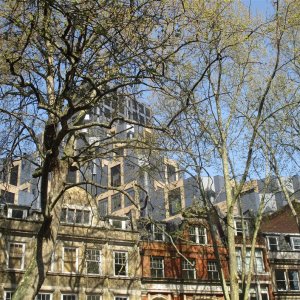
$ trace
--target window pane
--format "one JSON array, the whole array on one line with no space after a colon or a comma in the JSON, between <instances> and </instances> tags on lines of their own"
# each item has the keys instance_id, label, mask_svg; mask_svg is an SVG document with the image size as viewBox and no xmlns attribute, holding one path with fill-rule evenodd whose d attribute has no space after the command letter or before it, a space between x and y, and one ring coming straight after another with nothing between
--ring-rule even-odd
<instances>
[{"instance_id":1,"label":"window pane","mask_svg":"<svg viewBox=\"0 0 300 300\"><path fill-rule=\"evenodd\" d=\"M77 261L76 252L76 248L64 248L64 272L71 272L69 273L77 272Z\"/></svg>"},{"instance_id":2,"label":"window pane","mask_svg":"<svg viewBox=\"0 0 300 300\"><path fill-rule=\"evenodd\" d=\"M121 185L121 170L120 165L118 165L111 168L111 186L112 186L116 187Z\"/></svg>"},{"instance_id":3,"label":"window pane","mask_svg":"<svg viewBox=\"0 0 300 300\"><path fill-rule=\"evenodd\" d=\"M10 184L17 186L18 184L18 172L19 166L15 166L11 169L10 180Z\"/></svg>"},{"instance_id":4,"label":"window pane","mask_svg":"<svg viewBox=\"0 0 300 300\"><path fill-rule=\"evenodd\" d=\"M293 248L296 250L300 250L300 238L293 238Z\"/></svg>"},{"instance_id":5,"label":"window pane","mask_svg":"<svg viewBox=\"0 0 300 300\"><path fill-rule=\"evenodd\" d=\"M176 189L169 191L168 195L169 207L169 211L170 215L174 215L180 212L181 210L181 193L180 188L176 188Z\"/></svg>"},{"instance_id":6,"label":"window pane","mask_svg":"<svg viewBox=\"0 0 300 300\"><path fill-rule=\"evenodd\" d=\"M284 270L275 270L275 276L277 288L279 290L285 290L287 289L285 277L285 273Z\"/></svg>"},{"instance_id":7,"label":"window pane","mask_svg":"<svg viewBox=\"0 0 300 300\"><path fill-rule=\"evenodd\" d=\"M88 295L87 298L87 300L100 300L100 296L98 295Z\"/></svg>"},{"instance_id":8,"label":"window pane","mask_svg":"<svg viewBox=\"0 0 300 300\"><path fill-rule=\"evenodd\" d=\"M275 237L268 237L269 249L269 250L274 251L280 250L278 249L277 238Z\"/></svg>"},{"instance_id":9,"label":"window pane","mask_svg":"<svg viewBox=\"0 0 300 300\"><path fill-rule=\"evenodd\" d=\"M75 210L73 209L69 209L68 207L67 212L67 221L68 223L72 223L74 222L75 214Z\"/></svg>"},{"instance_id":10,"label":"window pane","mask_svg":"<svg viewBox=\"0 0 300 300\"><path fill-rule=\"evenodd\" d=\"M22 269L23 253L23 244L22 244L13 243L9 244L9 256L8 267L12 269Z\"/></svg>"},{"instance_id":11,"label":"window pane","mask_svg":"<svg viewBox=\"0 0 300 300\"><path fill-rule=\"evenodd\" d=\"M51 294L39 293L36 298L38 300L50 300L51 298Z\"/></svg>"},{"instance_id":12,"label":"window pane","mask_svg":"<svg viewBox=\"0 0 300 300\"><path fill-rule=\"evenodd\" d=\"M86 250L86 259L87 273L92 274L100 274L100 251L95 249L90 249Z\"/></svg>"},{"instance_id":13,"label":"window pane","mask_svg":"<svg viewBox=\"0 0 300 300\"><path fill-rule=\"evenodd\" d=\"M127 274L127 253L123 252L116 252L114 253L115 259L115 266L114 264L115 271L115 275L118 276L126 276Z\"/></svg>"},{"instance_id":14,"label":"window pane","mask_svg":"<svg viewBox=\"0 0 300 300\"><path fill-rule=\"evenodd\" d=\"M76 211L76 216L75 223L80 223L78 224L82 223L83 215L83 211L78 209Z\"/></svg>"},{"instance_id":15,"label":"window pane","mask_svg":"<svg viewBox=\"0 0 300 300\"><path fill-rule=\"evenodd\" d=\"M195 259L189 259L189 261L188 262L185 258L182 262L182 277L186 279L195 279Z\"/></svg>"},{"instance_id":16,"label":"window pane","mask_svg":"<svg viewBox=\"0 0 300 300\"><path fill-rule=\"evenodd\" d=\"M151 257L150 264L151 273L151 277L157 278L164 277L164 259L161 257Z\"/></svg>"},{"instance_id":17,"label":"window pane","mask_svg":"<svg viewBox=\"0 0 300 300\"><path fill-rule=\"evenodd\" d=\"M219 274L217 268L217 263L214 261L208 261L208 267L207 265L208 273L208 278L212 280L219 280Z\"/></svg>"},{"instance_id":18,"label":"window pane","mask_svg":"<svg viewBox=\"0 0 300 300\"><path fill-rule=\"evenodd\" d=\"M83 224L89 224L90 222L90 211L84 210L83 213Z\"/></svg>"},{"instance_id":19,"label":"window pane","mask_svg":"<svg viewBox=\"0 0 300 300\"><path fill-rule=\"evenodd\" d=\"M112 203L112 209L111 207L112 212L118 210L122 208L121 205L121 194L119 193L117 194L116 194L111 197Z\"/></svg>"},{"instance_id":20,"label":"window pane","mask_svg":"<svg viewBox=\"0 0 300 300\"><path fill-rule=\"evenodd\" d=\"M135 193L134 189L129 189L125 191L128 193L131 198L131 200L129 197L125 196L125 207L127 207L134 204L133 203L132 201L136 200L135 199Z\"/></svg>"},{"instance_id":21,"label":"window pane","mask_svg":"<svg viewBox=\"0 0 300 300\"><path fill-rule=\"evenodd\" d=\"M298 271L294 270L289 270L288 272L289 286L290 290L299 290L299 282Z\"/></svg>"},{"instance_id":22,"label":"window pane","mask_svg":"<svg viewBox=\"0 0 300 300\"><path fill-rule=\"evenodd\" d=\"M63 300L76 300L76 295L63 295Z\"/></svg>"},{"instance_id":23,"label":"window pane","mask_svg":"<svg viewBox=\"0 0 300 300\"><path fill-rule=\"evenodd\" d=\"M101 199L98 203L99 215L101 217L105 217L108 213L108 199L106 198L102 200Z\"/></svg>"}]
</instances>

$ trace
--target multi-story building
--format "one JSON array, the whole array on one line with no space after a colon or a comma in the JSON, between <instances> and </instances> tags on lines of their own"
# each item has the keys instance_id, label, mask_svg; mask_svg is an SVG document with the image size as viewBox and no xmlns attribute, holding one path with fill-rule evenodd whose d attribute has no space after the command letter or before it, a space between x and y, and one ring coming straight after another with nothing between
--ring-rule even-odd
<instances>
[{"instance_id":1,"label":"multi-story building","mask_svg":"<svg viewBox=\"0 0 300 300\"><path fill-rule=\"evenodd\" d=\"M202 299L223 299L223 295L218 268L218 263L214 251L207 221L203 219L184 221L175 220L165 223L149 223L147 227L148 230L144 236L140 246L142 266L142 300L153 299L183 300ZM228 278L228 272L226 256L226 249L219 243L220 262L227 278Z\"/></svg>"},{"instance_id":2,"label":"multi-story building","mask_svg":"<svg viewBox=\"0 0 300 300\"><path fill-rule=\"evenodd\" d=\"M81 188L74 188L65 194L58 237L49 272L37 297L38 300L136 300L141 298L140 259L138 244L140 235L133 228L132 220L120 217L116 218L109 218L104 221L99 219L96 205L93 198ZM0 216L1 239L0 246L0 299L9 300L18 283L21 279L33 253L35 238L41 225L40 217L38 212L34 212L25 218L19 219L14 217Z\"/></svg>"},{"instance_id":3,"label":"multi-story building","mask_svg":"<svg viewBox=\"0 0 300 300\"><path fill-rule=\"evenodd\" d=\"M299 279L300 273L300 232L296 220L291 211L290 207L287 205L276 212L265 217L262 224L261 229L265 237L268 248L268 256L271 269L273 286L273 293L274 299L300 299L300 283ZM298 216L300 213L300 206L299 202L294 201L293 204Z\"/></svg>"}]
</instances>

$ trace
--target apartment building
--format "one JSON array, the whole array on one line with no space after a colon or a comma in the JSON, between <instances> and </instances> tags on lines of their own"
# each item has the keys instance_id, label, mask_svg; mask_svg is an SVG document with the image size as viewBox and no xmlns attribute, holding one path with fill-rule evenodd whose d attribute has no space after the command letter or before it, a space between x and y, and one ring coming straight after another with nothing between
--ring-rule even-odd
<instances>
[{"instance_id":1,"label":"apartment building","mask_svg":"<svg viewBox=\"0 0 300 300\"><path fill-rule=\"evenodd\" d=\"M186 220L172 220L171 222L159 223L151 223L146 226L147 230L144 234L140 249L142 265L142 300L155 299L182 300L205 299L223 299L223 294L217 264L218 264L212 244L211 236L209 232L207 221L203 219L184 221ZM226 256L226 249L219 243L219 251L221 259L221 265L228 279L228 272Z\"/></svg>"},{"instance_id":2,"label":"apartment building","mask_svg":"<svg viewBox=\"0 0 300 300\"><path fill-rule=\"evenodd\" d=\"M300 283L299 279L300 273L300 232L296 220L291 211L290 207L287 205L276 212L265 217L262 224L261 229L265 237L268 250L268 256L271 269L273 290L272 292L274 299L300 299ZM300 211L300 206L299 202L294 201L293 204L297 214L299 215Z\"/></svg>"},{"instance_id":3,"label":"apartment building","mask_svg":"<svg viewBox=\"0 0 300 300\"><path fill-rule=\"evenodd\" d=\"M140 279L140 257L138 245L139 239L139 233L134 231L131 222L128 218L109 218L101 221L98 216L97 206L93 198L83 188L75 188L65 194L58 237L50 268L45 281L37 297L38 300L117 300L140 299L141 284ZM25 217L19 218L13 216L1 215L0 220L1 239L0 246L0 299L10 300L14 290L21 279L33 253L35 238L41 224L39 212L33 212Z\"/></svg>"}]
</instances>

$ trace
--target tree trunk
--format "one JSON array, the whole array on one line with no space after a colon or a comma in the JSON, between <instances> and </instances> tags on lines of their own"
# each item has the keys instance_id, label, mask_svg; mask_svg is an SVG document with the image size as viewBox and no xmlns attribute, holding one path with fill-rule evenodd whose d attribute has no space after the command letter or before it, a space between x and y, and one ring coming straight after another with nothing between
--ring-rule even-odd
<instances>
[{"instance_id":1,"label":"tree trunk","mask_svg":"<svg viewBox=\"0 0 300 300\"><path fill-rule=\"evenodd\" d=\"M46 213L44 214L44 218L36 238L34 253L23 277L17 289L13 295L13 300L19 300L30 299L34 300L46 277L46 275L50 265L52 255L54 251L59 228L60 216L63 198L61 197L50 212L49 207L52 200L56 198L64 187L64 183L67 175L68 167L66 162L59 162L57 166L51 173L51 192L48 197L46 207Z\"/></svg>"},{"instance_id":2,"label":"tree trunk","mask_svg":"<svg viewBox=\"0 0 300 300\"><path fill-rule=\"evenodd\" d=\"M227 209L227 227L228 249L229 260L230 284L230 290L231 300L239 300L239 289L237 267L236 255L235 242L235 235L234 212L234 201L232 193L232 190L229 173L229 166L228 162L226 146L222 150L222 154L223 172L225 184L226 197Z\"/></svg>"}]
</instances>

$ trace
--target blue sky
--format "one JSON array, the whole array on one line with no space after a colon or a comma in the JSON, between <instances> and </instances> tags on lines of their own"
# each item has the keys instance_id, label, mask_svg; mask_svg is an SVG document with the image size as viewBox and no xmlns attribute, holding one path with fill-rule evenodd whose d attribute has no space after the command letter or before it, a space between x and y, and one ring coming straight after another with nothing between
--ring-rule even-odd
<instances>
[{"instance_id":1,"label":"blue sky","mask_svg":"<svg viewBox=\"0 0 300 300\"><path fill-rule=\"evenodd\" d=\"M270 14L273 8L272 7L274 0L242 0L245 4L247 6L251 5L251 9L253 13L259 13L263 15L264 16L266 16Z\"/></svg>"}]
</instances>

